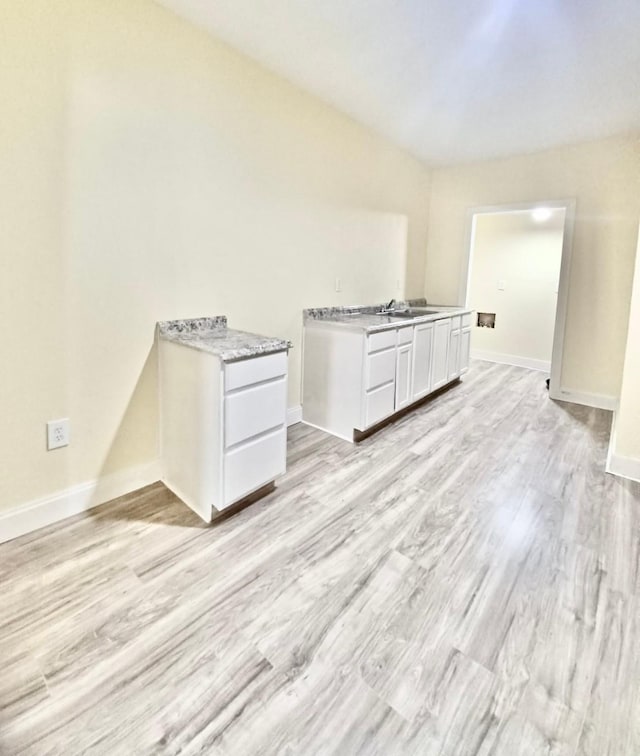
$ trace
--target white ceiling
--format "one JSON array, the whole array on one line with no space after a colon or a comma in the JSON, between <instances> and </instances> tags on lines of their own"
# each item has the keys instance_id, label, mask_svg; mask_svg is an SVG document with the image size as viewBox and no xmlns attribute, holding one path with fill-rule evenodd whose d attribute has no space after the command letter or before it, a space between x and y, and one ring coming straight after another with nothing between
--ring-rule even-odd
<instances>
[{"instance_id":1,"label":"white ceiling","mask_svg":"<svg viewBox=\"0 0 640 756\"><path fill-rule=\"evenodd\" d=\"M161 4L212 32L217 37L431 163L448 163L516 154L640 129L640 0L344 0L159 0Z\"/></svg>"}]
</instances>

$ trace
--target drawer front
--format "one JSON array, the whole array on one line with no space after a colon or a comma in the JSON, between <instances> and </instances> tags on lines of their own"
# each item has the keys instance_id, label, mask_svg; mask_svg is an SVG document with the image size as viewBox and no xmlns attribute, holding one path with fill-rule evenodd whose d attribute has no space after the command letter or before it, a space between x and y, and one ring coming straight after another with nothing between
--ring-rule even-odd
<instances>
[{"instance_id":1,"label":"drawer front","mask_svg":"<svg viewBox=\"0 0 640 756\"><path fill-rule=\"evenodd\" d=\"M286 375L287 371L287 352L277 353L225 364L225 391L230 391L259 382Z\"/></svg>"},{"instance_id":2,"label":"drawer front","mask_svg":"<svg viewBox=\"0 0 640 756\"><path fill-rule=\"evenodd\" d=\"M274 432L250 441L224 454L224 507L228 506L264 485L270 482L286 471L286 428Z\"/></svg>"},{"instance_id":3,"label":"drawer front","mask_svg":"<svg viewBox=\"0 0 640 756\"><path fill-rule=\"evenodd\" d=\"M225 449L229 447L271 429L286 425L286 405L287 383L285 378L281 378L274 381L253 386L227 395L224 400Z\"/></svg>"},{"instance_id":4,"label":"drawer front","mask_svg":"<svg viewBox=\"0 0 640 756\"><path fill-rule=\"evenodd\" d=\"M455 316L451 317L451 327L450 325L451 331L459 330L461 327L461 316L457 315L459 316Z\"/></svg>"},{"instance_id":5,"label":"drawer front","mask_svg":"<svg viewBox=\"0 0 640 756\"><path fill-rule=\"evenodd\" d=\"M467 313L462 315L462 326L463 328L468 327L470 327L472 323L472 315L471 313Z\"/></svg>"},{"instance_id":6,"label":"drawer front","mask_svg":"<svg viewBox=\"0 0 640 756\"><path fill-rule=\"evenodd\" d=\"M398 333L397 342L398 346L408 344L413 342L413 336L414 330L413 326L409 326L398 329Z\"/></svg>"},{"instance_id":7,"label":"drawer front","mask_svg":"<svg viewBox=\"0 0 640 756\"><path fill-rule=\"evenodd\" d=\"M365 407L366 427L369 427L391 415L394 411L395 407L395 383L391 383L367 393L365 401Z\"/></svg>"},{"instance_id":8,"label":"drawer front","mask_svg":"<svg viewBox=\"0 0 640 756\"><path fill-rule=\"evenodd\" d=\"M389 348L396 345L396 338L397 334L396 329L391 329L391 330L370 334L367 339L367 352L370 353Z\"/></svg>"},{"instance_id":9,"label":"drawer front","mask_svg":"<svg viewBox=\"0 0 640 756\"><path fill-rule=\"evenodd\" d=\"M396 368L396 347L384 351L375 353L368 356L367 361L366 389L369 390L394 380Z\"/></svg>"}]
</instances>

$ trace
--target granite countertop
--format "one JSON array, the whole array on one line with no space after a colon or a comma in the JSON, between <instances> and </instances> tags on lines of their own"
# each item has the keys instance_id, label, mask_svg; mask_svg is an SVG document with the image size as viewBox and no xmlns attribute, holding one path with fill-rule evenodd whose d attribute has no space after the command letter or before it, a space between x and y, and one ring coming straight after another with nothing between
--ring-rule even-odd
<instances>
[{"instance_id":1,"label":"granite countertop","mask_svg":"<svg viewBox=\"0 0 640 756\"><path fill-rule=\"evenodd\" d=\"M157 330L159 338L194 348L217 356L224 362L232 362L262 355L285 351L292 347L292 343L286 340L227 328L227 316L216 316L194 319L157 322Z\"/></svg>"},{"instance_id":2,"label":"granite countertop","mask_svg":"<svg viewBox=\"0 0 640 756\"><path fill-rule=\"evenodd\" d=\"M419 299L395 303L398 310L409 308L416 313L414 317L392 317L376 314L385 304L357 306L313 308L302 311L305 325L322 324L328 323L355 330L359 330L370 333L441 319L456 314L470 313L470 309L456 306L428 305L424 299Z\"/></svg>"}]
</instances>

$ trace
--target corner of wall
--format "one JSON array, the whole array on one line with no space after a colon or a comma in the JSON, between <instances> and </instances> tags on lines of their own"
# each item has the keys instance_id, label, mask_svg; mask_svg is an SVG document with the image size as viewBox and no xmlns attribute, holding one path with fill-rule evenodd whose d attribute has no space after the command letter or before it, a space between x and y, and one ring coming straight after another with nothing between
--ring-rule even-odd
<instances>
[{"instance_id":1,"label":"corner of wall","mask_svg":"<svg viewBox=\"0 0 640 756\"><path fill-rule=\"evenodd\" d=\"M640 459L631 458L618 453L616 444L617 438L616 432L617 420L617 411L614 415L611 432L606 464L606 472L616 476L625 478L633 481L640 482Z\"/></svg>"}]
</instances>

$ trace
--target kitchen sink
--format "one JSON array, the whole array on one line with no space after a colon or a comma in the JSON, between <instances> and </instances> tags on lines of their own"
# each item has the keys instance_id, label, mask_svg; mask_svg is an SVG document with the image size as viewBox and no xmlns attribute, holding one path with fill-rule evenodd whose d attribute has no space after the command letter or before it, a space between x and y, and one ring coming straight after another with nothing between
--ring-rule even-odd
<instances>
[{"instance_id":1,"label":"kitchen sink","mask_svg":"<svg viewBox=\"0 0 640 756\"><path fill-rule=\"evenodd\" d=\"M389 318L412 319L421 316L440 313L442 310L416 309L408 309L408 310L388 312L383 311L376 313L377 315L391 317Z\"/></svg>"},{"instance_id":2,"label":"kitchen sink","mask_svg":"<svg viewBox=\"0 0 640 756\"><path fill-rule=\"evenodd\" d=\"M384 316L392 318L409 319L415 318L417 314L407 311L398 311L394 312L381 312L375 313L380 316Z\"/></svg>"}]
</instances>

